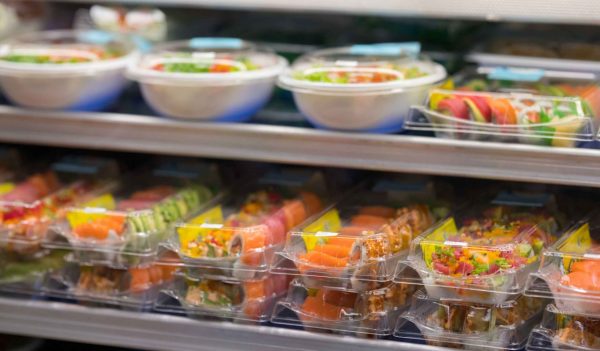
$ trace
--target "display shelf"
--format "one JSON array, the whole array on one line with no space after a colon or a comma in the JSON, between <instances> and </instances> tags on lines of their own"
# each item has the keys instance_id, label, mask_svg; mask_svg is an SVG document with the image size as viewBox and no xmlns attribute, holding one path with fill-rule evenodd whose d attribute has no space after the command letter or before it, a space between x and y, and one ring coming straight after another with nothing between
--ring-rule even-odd
<instances>
[{"instance_id":1,"label":"display shelf","mask_svg":"<svg viewBox=\"0 0 600 351\"><path fill-rule=\"evenodd\" d=\"M245 325L223 322L194 320L175 316L146 313L128 312L116 310L86 307L56 302L30 301L0 298L0 332L112 346L127 347L149 350L237 351L241 349L251 351L316 350L326 350L361 351L367 349L375 351L383 350L408 351L446 350L442 348L383 340L367 340L350 337L316 334L303 331L262 326Z\"/></svg>"},{"instance_id":2,"label":"display shelf","mask_svg":"<svg viewBox=\"0 0 600 351\"><path fill-rule=\"evenodd\" d=\"M600 24L600 8L595 0L577 0L563 1L529 0L525 2L517 0L453 0L450 6L447 0L431 0L427 1L417 0L346 0L342 2L338 0L309 0L301 1L269 0L131 0L124 1L117 0L67 0L67 2L152 4L222 8L261 10L309 11L373 15L425 17L459 19L472 19L496 21L502 20L536 22L584 24Z\"/></svg>"},{"instance_id":3,"label":"display shelf","mask_svg":"<svg viewBox=\"0 0 600 351\"><path fill-rule=\"evenodd\" d=\"M259 161L318 166L325 166L452 176L600 187L600 150L543 147L514 144L452 140L418 136L362 134L323 131L310 128L255 124L223 124L188 122L155 117L113 113L79 113L34 111L0 105L0 142L7 142L87 149L95 149Z\"/></svg>"}]
</instances>

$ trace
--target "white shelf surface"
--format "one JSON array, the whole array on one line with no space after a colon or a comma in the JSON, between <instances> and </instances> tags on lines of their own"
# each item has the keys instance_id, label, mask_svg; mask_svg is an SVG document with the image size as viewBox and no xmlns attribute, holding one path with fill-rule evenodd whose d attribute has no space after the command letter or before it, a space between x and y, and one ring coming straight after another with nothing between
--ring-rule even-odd
<instances>
[{"instance_id":1,"label":"white shelf surface","mask_svg":"<svg viewBox=\"0 0 600 351\"><path fill-rule=\"evenodd\" d=\"M600 150L560 148L500 143L465 141L401 135L385 135L331 132L307 128L251 124L225 124L186 122L156 117L109 113L78 113L33 111L0 105L0 142L45 145L51 146L136 152L308 165L466 177L600 187Z\"/></svg>"},{"instance_id":2,"label":"white shelf surface","mask_svg":"<svg viewBox=\"0 0 600 351\"><path fill-rule=\"evenodd\" d=\"M548 0L443 0L307 0L301 1L279 0L126 0L65 0L70 2L120 4L125 3L155 5L165 5L260 10L305 11L374 15L446 18L453 19L458 18L497 21L502 20L555 23L590 24L600 24L600 7L597 0L568 0L564 1Z\"/></svg>"},{"instance_id":3,"label":"white shelf surface","mask_svg":"<svg viewBox=\"0 0 600 351\"><path fill-rule=\"evenodd\" d=\"M438 351L447 349L385 340L366 340L347 336L316 334L302 331L262 326L236 324L225 322L203 321L174 316L96 308L53 302L19 300L0 298L0 332L101 345L136 348L147 350L210 351L318 351L326 350L339 351Z\"/></svg>"}]
</instances>

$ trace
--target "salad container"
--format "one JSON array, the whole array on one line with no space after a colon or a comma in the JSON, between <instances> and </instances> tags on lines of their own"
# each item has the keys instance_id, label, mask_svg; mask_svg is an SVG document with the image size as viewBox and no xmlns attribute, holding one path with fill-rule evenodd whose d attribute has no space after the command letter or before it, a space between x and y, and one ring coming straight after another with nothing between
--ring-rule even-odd
<instances>
[{"instance_id":1,"label":"salad container","mask_svg":"<svg viewBox=\"0 0 600 351\"><path fill-rule=\"evenodd\" d=\"M279 77L279 86L292 92L297 107L310 123L319 128L349 131L355 131L389 133L401 131L410 106L421 103L426 96L428 90L446 77L446 70L440 65L423 58L418 58L419 43L405 43L403 44L387 44L359 45L315 51L297 59L291 68Z\"/></svg>"},{"instance_id":2,"label":"salad container","mask_svg":"<svg viewBox=\"0 0 600 351\"><path fill-rule=\"evenodd\" d=\"M309 331L326 332L372 338L379 338L388 336L392 334L395 321L399 314L408 303L415 289L409 285L389 283L388 285L375 290L358 292L344 289L310 288L304 285L301 280L297 279L291 283L286 297L277 303L271 320L272 324L301 327Z\"/></svg>"},{"instance_id":3,"label":"salad container","mask_svg":"<svg viewBox=\"0 0 600 351\"><path fill-rule=\"evenodd\" d=\"M75 31L61 30L25 34L0 44L0 86L8 99L18 105L31 108L46 109L91 111L104 109L113 103L119 96L126 83L124 72L128 64L135 57L134 45L128 40L122 37L97 31Z\"/></svg>"},{"instance_id":4,"label":"salad container","mask_svg":"<svg viewBox=\"0 0 600 351\"><path fill-rule=\"evenodd\" d=\"M451 90L435 89L430 91L425 106L414 106L407 123L407 128L412 130L431 131L438 137L462 140L473 140L507 142L560 147L575 147L590 142L595 138L592 120L586 113L582 102L579 98L542 96L519 92L503 93L496 93L462 90Z\"/></svg>"},{"instance_id":5,"label":"salad container","mask_svg":"<svg viewBox=\"0 0 600 351\"><path fill-rule=\"evenodd\" d=\"M289 281L288 277L280 275L275 276L267 275L257 279L249 280L194 278L179 274L168 288L163 290L154 307L155 311L171 313L184 314L196 318L210 318L230 320L242 322L265 323L269 321L276 300L284 294L287 288Z\"/></svg>"},{"instance_id":6,"label":"salad container","mask_svg":"<svg viewBox=\"0 0 600 351\"><path fill-rule=\"evenodd\" d=\"M471 350L520 350L526 345L530 331L540 319L545 305L545 300L521 297L514 301L496 305L466 303L462 301L453 299L443 300L432 299L422 291L418 291L413 297L410 309L400 316L393 335L403 341L425 343L434 346Z\"/></svg>"},{"instance_id":7,"label":"salad container","mask_svg":"<svg viewBox=\"0 0 600 351\"><path fill-rule=\"evenodd\" d=\"M559 230L559 225L555 217L547 210L541 207L530 207L530 204L512 205L501 204L497 202L463 210L443 220L413 240L408 258L398 264L395 281L403 283L423 285L429 296L436 299L451 298L474 303L497 304L512 300L523 293L528 275L538 269L540 253L553 242L555 233Z\"/></svg>"},{"instance_id":8,"label":"salad container","mask_svg":"<svg viewBox=\"0 0 600 351\"><path fill-rule=\"evenodd\" d=\"M324 198L322 190L315 188L310 184L283 184L263 183L259 181L241 188L233 193L219 199L206 209L193 214L190 220L178 224L168 246L173 251L177 253L181 261L176 263L184 268L189 277L202 278L200 277L219 278L258 279L269 272L269 266L275 252L281 249L287 231L302 223L308 218L322 210Z\"/></svg>"},{"instance_id":9,"label":"salad container","mask_svg":"<svg viewBox=\"0 0 600 351\"><path fill-rule=\"evenodd\" d=\"M532 331L526 350L535 351L591 351L600 349L600 318L582 315L566 313L562 311L554 305L548 305L545 310L543 319L541 324Z\"/></svg>"},{"instance_id":10,"label":"salad container","mask_svg":"<svg viewBox=\"0 0 600 351\"><path fill-rule=\"evenodd\" d=\"M157 46L150 52L131 64L128 70L129 78L140 83L141 89L146 102L160 115L177 118L204 121L239 122L248 120L269 100L277 77L287 65L287 61L270 50L253 43L232 38L196 38L188 40L172 42Z\"/></svg>"},{"instance_id":11,"label":"salad container","mask_svg":"<svg viewBox=\"0 0 600 351\"><path fill-rule=\"evenodd\" d=\"M526 294L530 296L549 298L553 298L557 308L563 312L567 313L584 314L600 318L600 213L594 212L568 230L563 237L543 253L539 270L531 275L528 281Z\"/></svg>"},{"instance_id":12,"label":"salad container","mask_svg":"<svg viewBox=\"0 0 600 351\"><path fill-rule=\"evenodd\" d=\"M79 263L91 265L107 265L123 268L148 264L157 259L161 244L166 242L176 222L187 218L210 202L216 195L216 186L210 182L211 170L209 165L182 175L178 173L164 173L160 166L149 172L140 172L129 175L88 201L68 208L63 219L53 225L44 246L48 248L71 249L75 258Z\"/></svg>"},{"instance_id":13,"label":"salad container","mask_svg":"<svg viewBox=\"0 0 600 351\"><path fill-rule=\"evenodd\" d=\"M407 257L411 240L433 224L436 216L431 200L432 196L427 196L418 200L406 198L406 190L390 187L391 183L380 181L371 186L365 186L356 190L314 218L288 233L283 251L278 253L270 272L302 276L301 280L310 287L346 288L359 291L372 290L385 285L391 281L398 261ZM388 186L387 190L380 185Z\"/></svg>"}]
</instances>

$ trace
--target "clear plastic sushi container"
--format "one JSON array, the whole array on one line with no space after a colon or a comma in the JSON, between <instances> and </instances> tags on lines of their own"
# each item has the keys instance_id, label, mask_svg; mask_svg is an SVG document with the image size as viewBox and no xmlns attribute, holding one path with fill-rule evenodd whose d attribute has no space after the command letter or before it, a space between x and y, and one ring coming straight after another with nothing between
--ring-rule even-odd
<instances>
[{"instance_id":1,"label":"clear plastic sushi container","mask_svg":"<svg viewBox=\"0 0 600 351\"><path fill-rule=\"evenodd\" d=\"M236 322L264 323L269 322L276 300L285 294L289 283L289 278L282 275L265 275L258 279L245 280L231 279L217 279L189 277L184 274L177 274L172 284L162 291L154 306L155 311L167 313L182 314L195 318L230 320Z\"/></svg>"},{"instance_id":2,"label":"clear plastic sushi container","mask_svg":"<svg viewBox=\"0 0 600 351\"><path fill-rule=\"evenodd\" d=\"M399 319L394 332L394 336L402 341L424 343L434 346L471 350L521 350L526 345L530 332L541 319L546 301L522 296L513 301L500 304L474 304L452 299L432 299L423 291L418 291L413 297L410 309L402 314Z\"/></svg>"},{"instance_id":3,"label":"clear plastic sushi container","mask_svg":"<svg viewBox=\"0 0 600 351\"><path fill-rule=\"evenodd\" d=\"M327 198L320 185L308 183L282 184L265 183L258 181L242 187L218 199L205 209L194 214L189 221L178 224L167 246L172 251L178 254L180 261L175 263L183 268L188 276L198 278L207 277L215 279L224 278L257 279L269 273L270 264L275 252L280 251L285 239L286 232L300 224L310 217L322 210Z\"/></svg>"},{"instance_id":4,"label":"clear plastic sushi container","mask_svg":"<svg viewBox=\"0 0 600 351\"><path fill-rule=\"evenodd\" d=\"M554 303L559 310L566 313L585 314L600 317L600 212L594 212L573 226L553 245L543 253L539 270L531 275L527 283L526 295L554 299Z\"/></svg>"},{"instance_id":5,"label":"clear plastic sushi container","mask_svg":"<svg viewBox=\"0 0 600 351\"><path fill-rule=\"evenodd\" d=\"M423 285L429 296L439 299L455 299L473 303L498 304L512 300L523 293L528 276L537 270L542 250L553 243L560 226L554 213L539 203L540 207L529 207L533 204L501 204L492 202L464 209L441 221L413 240L408 258L397 265L395 281L401 283Z\"/></svg>"},{"instance_id":6,"label":"clear plastic sushi container","mask_svg":"<svg viewBox=\"0 0 600 351\"><path fill-rule=\"evenodd\" d=\"M562 311L554 305L550 304L545 309L542 323L533 330L529 339L527 346L527 351L591 351L600 349L600 316L594 316L566 313Z\"/></svg>"},{"instance_id":7,"label":"clear plastic sushi container","mask_svg":"<svg viewBox=\"0 0 600 351\"><path fill-rule=\"evenodd\" d=\"M142 93L147 103L159 114L169 117L202 121L241 122L249 119L269 101L277 77L287 65L287 61L269 49L254 43L234 38L194 38L189 40L171 42L155 46L152 51L144 55L140 59L129 66L128 77L140 83Z\"/></svg>"},{"instance_id":8,"label":"clear plastic sushi container","mask_svg":"<svg viewBox=\"0 0 600 351\"><path fill-rule=\"evenodd\" d=\"M0 86L6 97L14 104L30 108L64 110L101 110L114 103L127 83L124 74L127 64L136 56L134 43L123 37L98 31L86 30L58 30L23 34L0 44Z\"/></svg>"},{"instance_id":9,"label":"clear plastic sushi container","mask_svg":"<svg viewBox=\"0 0 600 351\"><path fill-rule=\"evenodd\" d=\"M42 245L47 236L50 226L66 216L67 208L88 201L111 185L118 172L116 165L112 160L78 157L68 157L41 171L33 173L12 182L4 183L0 197L0 251L5 255L18 257L27 256L36 256L39 252L44 250Z\"/></svg>"},{"instance_id":10,"label":"clear plastic sushi container","mask_svg":"<svg viewBox=\"0 0 600 351\"><path fill-rule=\"evenodd\" d=\"M75 258L81 264L106 265L123 268L151 263L157 259L163 243L167 242L176 222L187 219L191 215L207 206L213 198L217 197L218 185L212 183L212 167L206 163L205 167L198 167L187 172L172 172L159 166L149 170L135 172L121 178L120 181L88 201L68 208L63 219L54 223L44 244L46 248L72 250Z\"/></svg>"},{"instance_id":11,"label":"clear plastic sushi container","mask_svg":"<svg viewBox=\"0 0 600 351\"><path fill-rule=\"evenodd\" d=\"M320 50L305 55L296 60L291 67L279 77L279 86L292 92L297 107L310 123L319 128L345 131L391 133L402 130L411 105L420 104L427 95L427 91L446 77L446 70L440 65L420 56L420 43L390 43L386 44L360 45Z\"/></svg>"},{"instance_id":12,"label":"clear plastic sushi container","mask_svg":"<svg viewBox=\"0 0 600 351\"><path fill-rule=\"evenodd\" d=\"M558 147L577 147L592 142L595 136L592 118L586 114L582 101L578 98L541 96L523 92L497 93L478 91L433 89L429 93L425 105L412 107L407 123L407 129L434 132L437 137L461 140L469 140L507 142Z\"/></svg>"},{"instance_id":13,"label":"clear plastic sushi container","mask_svg":"<svg viewBox=\"0 0 600 351\"><path fill-rule=\"evenodd\" d=\"M431 193L419 199L409 199L406 189L383 189L380 185L389 186L394 184L382 181L369 186L359 188L327 209L320 215L289 232L283 250L277 254L271 268L271 272L299 276L304 283L312 287L346 288L359 291L370 290L387 285L393 278L396 266L400 260L406 258L412 239L435 223L436 215Z\"/></svg>"},{"instance_id":14,"label":"clear plastic sushi container","mask_svg":"<svg viewBox=\"0 0 600 351\"><path fill-rule=\"evenodd\" d=\"M414 286L390 283L378 289L360 292L342 289L318 288L307 287L300 279L296 279L290 284L287 296L276 304L271 320L272 324L303 328L308 331L325 332L369 338L383 338L391 335L397 318L410 302L410 297L416 290Z\"/></svg>"},{"instance_id":15,"label":"clear plastic sushi container","mask_svg":"<svg viewBox=\"0 0 600 351\"><path fill-rule=\"evenodd\" d=\"M102 307L106 306L119 308L128 310L145 311L151 310L161 290L173 280L175 269L171 266L152 264L126 268L117 268L100 265L82 265L77 262L73 261L73 257L67 256L65 266L61 269L46 275L40 292L43 297L70 301L85 305Z\"/></svg>"}]
</instances>

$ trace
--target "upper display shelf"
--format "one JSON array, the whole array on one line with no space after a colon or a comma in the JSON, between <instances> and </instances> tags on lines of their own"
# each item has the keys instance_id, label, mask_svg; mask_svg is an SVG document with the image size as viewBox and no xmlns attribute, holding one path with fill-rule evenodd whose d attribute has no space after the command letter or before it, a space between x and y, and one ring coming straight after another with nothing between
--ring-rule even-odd
<instances>
[{"instance_id":1,"label":"upper display shelf","mask_svg":"<svg viewBox=\"0 0 600 351\"><path fill-rule=\"evenodd\" d=\"M65 0L69 2L108 3L159 4L178 6L190 6L241 9L262 10L306 11L395 16L428 17L458 19L468 19L498 21L512 21L600 25L600 8L595 0L550 1L543 0L530 0L526 2L515 0L455 0L450 7L447 1L441 0L420 1L416 0L345 0L341 6L339 0L307 0L300 2L280 0L131 0L124 1L112 0Z\"/></svg>"}]
</instances>

